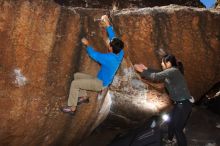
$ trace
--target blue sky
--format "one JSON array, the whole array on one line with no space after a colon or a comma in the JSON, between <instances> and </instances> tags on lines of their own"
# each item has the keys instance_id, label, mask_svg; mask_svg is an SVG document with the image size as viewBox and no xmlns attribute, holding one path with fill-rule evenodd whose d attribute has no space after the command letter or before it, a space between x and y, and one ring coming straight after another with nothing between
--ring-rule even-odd
<instances>
[{"instance_id":1,"label":"blue sky","mask_svg":"<svg viewBox=\"0 0 220 146\"><path fill-rule=\"evenodd\" d=\"M199 0L207 7L205 8L210 8L211 7L215 4L216 0Z\"/></svg>"}]
</instances>

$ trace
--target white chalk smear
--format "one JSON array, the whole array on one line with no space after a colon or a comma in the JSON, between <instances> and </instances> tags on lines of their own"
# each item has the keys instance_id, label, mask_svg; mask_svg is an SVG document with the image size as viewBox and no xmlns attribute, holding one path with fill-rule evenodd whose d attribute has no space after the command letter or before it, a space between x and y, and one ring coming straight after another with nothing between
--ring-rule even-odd
<instances>
[{"instance_id":1,"label":"white chalk smear","mask_svg":"<svg viewBox=\"0 0 220 146\"><path fill-rule=\"evenodd\" d=\"M220 123L217 123L216 126L216 128L220 128Z\"/></svg>"},{"instance_id":2,"label":"white chalk smear","mask_svg":"<svg viewBox=\"0 0 220 146\"><path fill-rule=\"evenodd\" d=\"M14 83L20 87L21 86L22 86L26 85L27 81L26 77L22 74L20 69L14 69L15 79Z\"/></svg>"},{"instance_id":3,"label":"white chalk smear","mask_svg":"<svg viewBox=\"0 0 220 146\"><path fill-rule=\"evenodd\" d=\"M217 144L213 142L214 143L208 143L204 146L217 146Z\"/></svg>"},{"instance_id":4,"label":"white chalk smear","mask_svg":"<svg viewBox=\"0 0 220 146\"><path fill-rule=\"evenodd\" d=\"M218 91L215 95L214 97L220 96L220 91Z\"/></svg>"}]
</instances>

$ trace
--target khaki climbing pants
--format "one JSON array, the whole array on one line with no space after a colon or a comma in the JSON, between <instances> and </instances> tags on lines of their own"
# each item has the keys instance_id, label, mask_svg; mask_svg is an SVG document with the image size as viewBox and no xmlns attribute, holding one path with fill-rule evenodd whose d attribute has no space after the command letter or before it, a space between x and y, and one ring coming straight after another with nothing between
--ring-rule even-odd
<instances>
[{"instance_id":1,"label":"khaki climbing pants","mask_svg":"<svg viewBox=\"0 0 220 146\"><path fill-rule=\"evenodd\" d=\"M97 78L92 76L88 74L82 73L75 73L74 75L74 79L71 84L69 95L68 102L68 106L77 106L78 98L79 97L83 97L87 96L86 91L86 90L91 91L97 91L97 92L102 90L103 88L102 81Z\"/></svg>"}]
</instances>

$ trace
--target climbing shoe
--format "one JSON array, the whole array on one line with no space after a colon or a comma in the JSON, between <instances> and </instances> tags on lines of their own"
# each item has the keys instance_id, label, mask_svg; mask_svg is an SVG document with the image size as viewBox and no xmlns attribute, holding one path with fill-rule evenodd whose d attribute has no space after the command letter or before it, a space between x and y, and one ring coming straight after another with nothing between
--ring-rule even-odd
<instances>
[{"instance_id":1,"label":"climbing shoe","mask_svg":"<svg viewBox=\"0 0 220 146\"><path fill-rule=\"evenodd\" d=\"M74 111L72 111L71 106L67 106L65 107L61 107L60 109L62 112L67 113L71 115L75 115L76 110Z\"/></svg>"},{"instance_id":2,"label":"climbing shoe","mask_svg":"<svg viewBox=\"0 0 220 146\"><path fill-rule=\"evenodd\" d=\"M89 98L87 97L88 98L83 97L79 97L79 99L77 105L79 105L83 103L89 103Z\"/></svg>"}]
</instances>

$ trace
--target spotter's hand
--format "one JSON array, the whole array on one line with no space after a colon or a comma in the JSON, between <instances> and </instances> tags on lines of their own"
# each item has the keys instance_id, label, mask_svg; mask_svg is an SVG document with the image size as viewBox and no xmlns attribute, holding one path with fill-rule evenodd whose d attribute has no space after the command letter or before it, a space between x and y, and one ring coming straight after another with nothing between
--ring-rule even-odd
<instances>
[{"instance_id":1,"label":"spotter's hand","mask_svg":"<svg viewBox=\"0 0 220 146\"><path fill-rule=\"evenodd\" d=\"M142 64L135 64L134 67L134 69L138 72L142 73L143 71L149 69L147 67Z\"/></svg>"}]
</instances>

